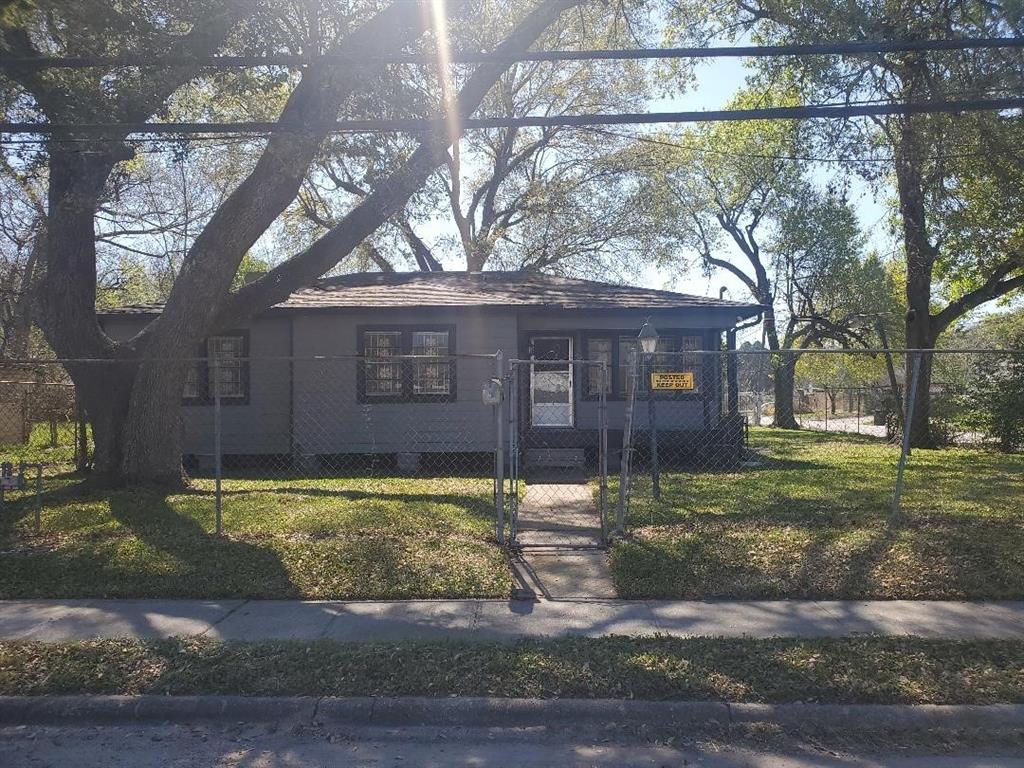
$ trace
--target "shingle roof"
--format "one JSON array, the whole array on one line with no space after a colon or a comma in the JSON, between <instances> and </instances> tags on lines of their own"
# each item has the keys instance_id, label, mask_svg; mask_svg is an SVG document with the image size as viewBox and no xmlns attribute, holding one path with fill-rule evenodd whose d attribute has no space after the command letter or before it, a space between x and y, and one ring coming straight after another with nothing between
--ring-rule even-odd
<instances>
[{"instance_id":1,"label":"shingle roof","mask_svg":"<svg viewBox=\"0 0 1024 768\"><path fill-rule=\"evenodd\" d=\"M651 289L521 271L361 273L323 279L312 286L295 292L275 308L302 310L353 308L525 306L571 309L675 309L698 308L733 310L739 317L751 317L761 310L760 305ZM117 308L103 314L147 314L159 312L161 305L148 304Z\"/></svg>"}]
</instances>

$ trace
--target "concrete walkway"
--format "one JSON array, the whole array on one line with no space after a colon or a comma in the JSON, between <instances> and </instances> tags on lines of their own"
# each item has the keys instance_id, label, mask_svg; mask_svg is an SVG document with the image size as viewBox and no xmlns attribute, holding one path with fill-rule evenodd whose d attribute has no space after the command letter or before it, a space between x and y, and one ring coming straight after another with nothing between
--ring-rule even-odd
<instances>
[{"instance_id":1,"label":"concrete walkway","mask_svg":"<svg viewBox=\"0 0 1024 768\"><path fill-rule=\"evenodd\" d=\"M51 641L127 636L143 637L200 636L228 640L303 639L327 638L345 641L374 641L459 639L509 641L521 638L579 636L667 634L677 636L848 636L867 633L956 638L1024 638L1024 602L986 603L892 601L884 602L795 601L503 601L481 600L365 602L141 600L0 601L0 638Z\"/></svg>"},{"instance_id":2,"label":"concrete walkway","mask_svg":"<svg viewBox=\"0 0 1024 768\"><path fill-rule=\"evenodd\" d=\"M606 551L603 547L600 516L592 490L581 472L578 477L567 483L563 477L557 482L530 482L520 506L517 544L522 548L520 556L512 562L519 587L547 599L617 598Z\"/></svg>"}]
</instances>

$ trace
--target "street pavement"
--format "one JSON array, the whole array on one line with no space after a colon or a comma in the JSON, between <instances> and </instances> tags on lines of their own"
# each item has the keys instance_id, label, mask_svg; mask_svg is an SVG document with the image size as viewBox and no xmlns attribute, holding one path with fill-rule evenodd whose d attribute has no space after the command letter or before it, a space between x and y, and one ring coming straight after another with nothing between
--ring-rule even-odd
<instances>
[{"instance_id":1,"label":"street pavement","mask_svg":"<svg viewBox=\"0 0 1024 768\"><path fill-rule=\"evenodd\" d=\"M79 768L195 768L204 766L278 768L414 766L541 768L579 766L638 768L697 766L704 768L878 768L1024 768L1024 760L1005 747L971 747L965 751L946 744L935 749L898 747L883 743L831 745L820 739L775 739L768 745L684 733L669 741L565 730L554 733L541 730L436 728L348 729L253 724L209 725L197 723L189 725L105 726L10 726L0 728L0 765L24 768L39 766L75 766Z\"/></svg>"}]
</instances>

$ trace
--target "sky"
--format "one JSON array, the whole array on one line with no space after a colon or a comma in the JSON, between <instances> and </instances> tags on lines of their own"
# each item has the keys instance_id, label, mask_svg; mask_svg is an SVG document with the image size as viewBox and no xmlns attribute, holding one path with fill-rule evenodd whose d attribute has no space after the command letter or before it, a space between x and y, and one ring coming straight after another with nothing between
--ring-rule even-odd
<instances>
[{"instance_id":1,"label":"sky","mask_svg":"<svg viewBox=\"0 0 1024 768\"><path fill-rule=\"evenodd\" d=\"M742 58L720 58L705 61L697 66L692 87L684 93L668 98L651 99L648 103L648 112L676 111L701 111L722 109L744 84L748 70ZM698 268L683 273L677 268L666 269L648 264L642 271L636 282L643 287L666 289L704 296L717 296L724 285L728 290L726 297L735 300L750 299L745 287L735 277L719 271L708 278ZM850 198L864 231L868 236L868 246L884 254L891 252L893 246L887 226L888 210L882 199L865 182L855 179L850 187ZM436 240L453 228L447 217L442 217L432 226L425 227L422 234L429 240ZM812 170L812 176L824 186L836 170L835 166L819 165ZM451 268L465 268L453 258Z\"/></svg>"},{"instance_id":2,"label":"sky","mask_svg":"<svg viewBox=\"0 0 1024 768\"><path fill-rule=\"evenodd\" d=\"M650 111L702 111L722 109L744 84L748 69L741 58L720 58L707 61L698 65L695 72L695 83L692 89L674 98L654 100L649 105ZM739 300L748 298L746 290L737 279L720 271L708 278L696 271L682 275L651 266L644 271L643 282L644 287L671 289L704 296L717 296L723 285L729 289L727 297ZM850 190L850 198L863 230L868 236L868 246L884 254L891 250L892 244L886 224L889 212L883 198L860 179L853 179ZM820 164L812 169L812 177L823 186L836 171L834 165Z\"/></svg>"}]
</instances>

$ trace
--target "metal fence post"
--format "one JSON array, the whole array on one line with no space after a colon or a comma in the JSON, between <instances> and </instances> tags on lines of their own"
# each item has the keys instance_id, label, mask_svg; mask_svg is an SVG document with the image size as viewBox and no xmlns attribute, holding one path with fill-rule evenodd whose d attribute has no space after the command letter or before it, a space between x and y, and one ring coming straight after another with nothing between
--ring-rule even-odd
<instances>
[{"instance_id":1,"label":"metal fence post","mask_svg":"<svg viewBox=\"0 0 1024 768\"><path fill-rule=\"evenodd\" d=\"M520 467L519 460L519 362L513 359L509 364L508 421L508 432L509 488L509 544L516 545L518 524L519 484Z\"/></svg>"},{"instance_id":2,"label":"metal fence post","mask_svg":"<svg viewBox=\"0 0 1024 768\"><path fill-rule=\"evenodd\" d=\"M901 444L901 450L898 467L891 512L893 518L899 517L901 511L900 507L904 481L904 475L911 434L911 425L913 418L922 353L918 351L914 356L911 375L910 388L907 397L906 412L904 418L904 426Z\"/></svg>"},{"instance_id":3,"label":"metal fence post","mask_svg":"<svg viewBox=\"0 0 1024 768\"><path fill-rule=\"evenodd\" d=\"M496 488L495 500L496 522L496 539L499 544L503 544L505 523L504 514L504 417L505 398L503 385L500 387L501 397L495 408L496 432L495 454ZM495 370L496 380L500 385L503 380L503 351L497 350L495 357Z\"/></svg>"},{"instance_id":4,"label":"metal fence post","mask_svg":"<svg viewBox=\"0 0 1024 768\"><path fill-rule=\"evenodd\" d=\"M599 441L599 471L600 475L599 500L599 508L601 520L602 539L605 544L608 540L608 518L607 511L608 481L608 422L606 393L610 382L607 362L601 361L601 384L598 407Z\"/></svg>"},{"instance_id":5,"label":"metal fence post","mask_svg":"<svg viewBox=\"0 0 1024 768\"><path fill-rule=\"evenodd\" d=\"M633 415L635 404L637 384L637 365L638 357L635 349L630 351L630 373L627 379L626 403L622 447L620 459L620 474L619 495L615 527L612 533L619 535L623 534L627 506L630 492L631 474L632 432Z\"/></svg>"},{"instance_id":6,"label":"metal fence post","mask_svg":"<svg viewBox=\"0 0 1024 768\"><path fill-rule=\"evenodd\" d=\"M647 389L648 427L649 434L652 489L652 497L656 500L660 500L661 496L660 487L660 472L658 448L658 439L655 395L652 378L654 367L653 361L654 354L645 355L646 370L645 381Z\"/></svg>"},{"instance_id":7,"label":"metal fence post","mask_svg":"<svg viewBox=\"0 0 1024 768\"><path fill-rule=\"evenodd\" d=\"M222 449L221 442L222 438L221 407L221 383L218 363L216 357L213 364L214 376L214 460L215 482L215 533L220 536L222 532Z\"/></svg>"}]
</instances>

